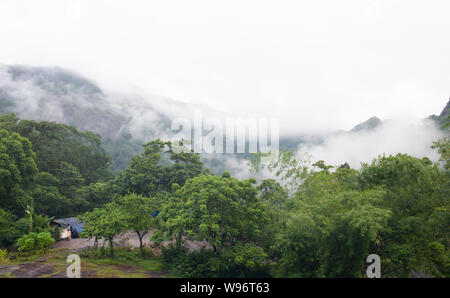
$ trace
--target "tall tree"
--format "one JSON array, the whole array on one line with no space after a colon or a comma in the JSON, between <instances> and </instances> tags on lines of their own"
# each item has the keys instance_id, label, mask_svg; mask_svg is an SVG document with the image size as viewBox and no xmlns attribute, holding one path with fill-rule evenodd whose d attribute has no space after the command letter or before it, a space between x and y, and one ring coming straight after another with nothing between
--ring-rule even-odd
<instances>
[{"instance_id":1,"label":"tall tree","mask_svg":"<svg viewBox=\"0 0 450 298\"><path fill-rule=\"evenodd\" d=\"M114 258L114 243L113 241L115 237L126 229L124 217L122 210L118 204L114 203L108 203L102 208L97 208L80 216L80 221L84 224L85 228L81 235L84 238L88 238L103 239L104 241L108 241L110 249L110 255Z\"/></svg>"},{"instance_id":2,"label":"tall tree","mask_svg":"<svg viewBox=\"0 0 450 298\"><path fill-rule=\"evenodd\" d=\"M286 226L280 233L276 241L281 254L280 267L282 276L297 277L361 277L364 271L365 259L371 252L372 245L376 245L378 237L385 227L390 214L389 210L375 206L385 193L381 190L360 191L353 190L341 179L340 174L322 170L319 172L311 173L307 176L295 195L290 201L289 211L286 215Z\"/></svg>"},{"instance_id":3,"label":"tall tree","mask_svg":"<svg viewBox=\"0 0 450 298\"><path fill-rule=\"evenodd\" d=\"M109 177L108 168L108 164L110 160L103 149L100 136L88 131L79 131L73 126L44 121L40 122L31 120L21 120L12 114L9 114L0 116L0 129L5 129L9 131L18 133L22 136L28 138L37 157L36 161L39 171L51 173L53 175L58 175L62 161L74 165L84 178L87 184Z\"/></svg>"},{"instance_id":4,"label":"tall tree","mask_svg":"<svg viewBox=\"0 0 450 298\"><path fill-rule=\"evenodd\" d=\"M437 165L432 163L428 158L419 159L405 154L399 154L395 156L382 156L376 159L370 164L363 165L359 179L359 183L364 190L380 186L386 190L386 194L378 205L392 211L392 215L389 220L388 227L381 235L381 241L382 245L379 249L380 254L384 255L383 261L385 276L408 276L413 272L424 272L436 276L441 276L449 273L450 266L448 262L441 262L450 256L448 247L449 235L449 230L440 228L449 222L450 198L448 194L448 176Z\"/></svg>"},{"instance_id":5,"label":"tall tree","mask_svg":"<svg viewBox=\"0 0 450 298\"><path fill-rule=\"evenodd\" d=\"M144 145L145 149L142 153L132 158L130 166L115 179L116 188L119 193L124 194L132 192L146 196L152 196L159 192L172 192L172 184L184 185L186 180L196 176L203 172L203 165L198 154L191 152L184 152L178 153L173 150L171 143L157 139Z\"/></svg>"},{"instance_id":6,"label":"tall tree","mask_svg":"<svg viewBox=\"0 0 450 298\"><path fill-rule=\"evenodd\" d=\"M16 214L23 214L23 208L30 203L29 189L33 182L34 177L37 172L37 168L35 162L36 155L32 150L32 146L29 140L16 133L12 133L2 129L0 132L0 207L12 211Z\"/></svg>"},{"instance_id":7,"label":"tall tree","mask_svg":"<svg viewBox=\"0 0 450 298\"><path fill-rule=\"evenodd\" d=\"M148 234L150 230L154 225L154 219L152 215L158 210L159 203L157 200L132 193L119 198L118 202L122 208L123 216L125 222L125 226L129 229L133 230L137 235L139 239L140 245L140 250L142 255L144 254L143 247L143 237Z\"/></svg>"},{"instance_id":8,"label":"tall tree","mask_svg":"<svg viewBox=\"0 0 450 298\"><path fill-rule=\"evenodd\" d=\"M216 253L220 253L226 246L231 246L239 242L247 243L258 237L260 233L260 224L265 220L263 211L254 186L255 180L248 180L240 181L234 178L201 175L186 181L185 185L177 190L172 198L162 206L161 212L158 216L160 228L154 235L154 239L158 241L165 239L170 240L174 238L181 244L187 239L206 241L211 245Z\"/></svg>"}]
</instances>

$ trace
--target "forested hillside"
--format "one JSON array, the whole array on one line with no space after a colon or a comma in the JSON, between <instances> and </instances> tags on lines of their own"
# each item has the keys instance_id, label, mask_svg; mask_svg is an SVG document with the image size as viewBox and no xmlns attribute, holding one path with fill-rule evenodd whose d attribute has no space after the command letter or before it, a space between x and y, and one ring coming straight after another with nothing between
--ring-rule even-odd
<instances>
[{"instance_id":1,"label":"forested hillside","mask_svg":"<svg viewBox=\"0 0 450 298\"><path fill-rule=\"evenodd\" d=\"M162 100L155 97L151 103L142 103L142 99L137 95L129 97L121 94L111 94L104 91L96 84L90 80L80 75L64 69L45 67L14 66L0 65L0 110L2 114L12 112L23 119L41 121L53 121L74 126L81 131L87 130L102 136L102 146L111 157L110 170L123 170L128 164L132 156L142 151L141 143L166 134L170 127L170 120L163 110L158 110L154 105ZM169 105L182 106L182 104L172 102L167 99L163 100ZM141 123L144 118L146 123Z\"/></svg>"},{"instance_id":2,"label":"forested hillside","mask_svg":"<svg viewBox=\"0 0 450 298\"><path fill-rule=\"evenodd\" d=\"M101 145L112 160L108 166L114 173L124 170L129 164L133 156L143 151L142 144L157 138L168 139L174 134L170 129L171 122L178 114L191 118L190 110L185 103L176 102L169 99L156 97L144 98L140 95L118 94L104 91L94 82L76 73L61 68L0 65L0 113L14 113L22 119L55 122L71 125L82 131L88 130L99 135L102 141ZM232 165L241 164L250 154L202 154L201 159L214 173L219 174L226 170L237 175L241 170ZM321 144L327 136L318 134L303 134L287 136L281 135L280 140L280 150L298 151L299 146ZM373 116L367 121L357 125L349 132L358 134L375 128L381 125L383 121ZM335 133L348 133L340 131Z\"/></svg>"},{"instance_id":3,"label":"forested hillside","mask_svg":"<svg viewBox=\"0 0 450 298\"><path fill-rule=\"evenodd\" d=\"M111 161L98 134L61 123L21 119L11 114L3 114L0 118L0 243L4 260L11 254L38 254L48 249L57 233L48 223L51 218L77 216L86 228L81 236L109 242L109 256L115 257L114 240L121 232L134 231L140 239L142 258L159 258L173 277L365 277L366 256L377 253L381 258L384 277L405 277L417 274L439 277L450 277L449 224L450 193L449 138L437 140L434 145L442 157L438 164L427 158L418 158L404 154L377 157L357 170L346 164L334 167L321 161L300 160L290 150L282 153L277 163L268 166L259 163L260 156L251 160L256 173L264 169L272 172L276 179L257 180L253 178L242 180L232 177L228 171L216 176L201 161L199 154L174 151L170 142L157 139L144 144L142 152L134 156L124 170L112 173L108 167ZM151 231L153 245L161 249L160 254L149 256L142 244ZM206 248L190 251L187 245L189 240L207 243ZM107 254L99 248L98 259ZM448 132L448 120L441 129Z\"/></svg>"}]
</instances>

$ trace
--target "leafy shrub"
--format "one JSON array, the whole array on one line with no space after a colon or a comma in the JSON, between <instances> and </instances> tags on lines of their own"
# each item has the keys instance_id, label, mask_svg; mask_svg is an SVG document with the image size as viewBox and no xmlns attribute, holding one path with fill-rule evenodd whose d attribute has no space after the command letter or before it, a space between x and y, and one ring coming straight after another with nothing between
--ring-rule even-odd
<instances>
[{"instance_id":1,"label":"leafy shrub","mask_svg":"<svg viewBox=\"0 0 450 298\"><path fill-rule=\"evenodd\" d=\"M33 214L32 227L32 231L36 233L39 233L46 232L50 231L50 223L49 225L50 220L51 219L46 216L45 216L37 214ZM30 218L31 217L27 216L17 220L14 224L14 228L18 231L19 235L20 236L16 238L18 238L29 233L30 231Z\"/></svg>"},{"instance_id":2,"label":"leafy shrub","mask_svg":"<svg viewBox=\"0 0 450 298\"><path fill-rule=\"evenodd\" d=\"M181 246L169 245L169 248L162 248L162 257L164 265L169 269L171 276L176 277L187 277L191 278L208 277L219 277L215 267L211 262L215 256L213 252L209 250L201 249L201 251L189 253L189 250L185 247Z\"/></svg>"},{"instance_id":3,"label":"leafy shrub","mask_svg":"<svg viewBox=\"0 0 450 298\"><path fill-rule=\"evenodd\" d=\"M41 233L30 233L23 236L17 240L18 251L22 253L30 253L38 251L47 251L50 247L55 241L51 236L50 232L43 232Z\"/></svg>"},{"instance_id":4,"label":"leafy shrub","mask_svg":"<svg viewBox=\"0 0 450 298\"><path fill-rule=\"evenodd\" d=\"M162 259L164 264L169 270L171 276L176 277L201 278L206 278L211 277L215 278L220 277L270 277L268 266L265 264L267 256L262 249L252 245L243 245L239 243L233 247L225 249L221 254L217 254L210 250L202 248L198 251L190 252L186 247L171 245L167 248L162 248Z\"/></svg>"},{"instance_id":5,"label":"leafy shrub","mask_svg":"<svg viewBox=\"0 0 450 298\"><path fill-rule=\"evenodd\" d=\"M239 242L234 245L225 249L221 256L223 266L226 266L221 270L226 272L226 277L269 277L267 264L268 256L261 247L259 247L253 244L244 244Z\"/></svg>"},{"instance_id":6,"label":"leafy shrub","mask_svg":"<svg viewBox=\"0 0 450 298\"><path fill-rule=\"evenodd\" d=\"M10 212L0 208L0 247L6 247L10 246L14 244L16 239L17 239L17 231L14 227L14 215Z\"/></svg>"},{"instance_id":7,"label":"leafy shrub","mask_svg":"<svg viewBox=\"0 0 450 298\"><path fill-rule=\"evenodd\" d=\"M0 249L0 264L3 263L5 263L7 260L7 250L5 249Z\"/></svg>"}]
</instances>

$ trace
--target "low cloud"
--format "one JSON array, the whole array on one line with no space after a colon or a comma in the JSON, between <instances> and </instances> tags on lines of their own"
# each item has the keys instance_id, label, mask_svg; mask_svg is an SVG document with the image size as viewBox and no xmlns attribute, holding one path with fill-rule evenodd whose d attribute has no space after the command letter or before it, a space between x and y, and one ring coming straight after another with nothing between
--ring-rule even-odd
<instances>
[{"instance_id":1,"label":"low cloud","mask_svg":"<svg viewBox=\"0 0 450 298\"><path fill-rule=\"evenodd\" d=\"M369 162L381 154L394 155L398 153L406 153L419 158L427 157L434 161L440 159L437 151L431 148L433 142L443 137L444 133L440 130L434 122L430 120L416 120L404 119L393 119L385 121L375 129L367 131L353 132L343 132L328 136L324 139L323 143L314 145L304 145L300 146L299 153L309 153L314 161L323 160L328 164L338 166L346 162L348 162L352 168L360 168L362 162Z\"/></svg>"}]
</instances>

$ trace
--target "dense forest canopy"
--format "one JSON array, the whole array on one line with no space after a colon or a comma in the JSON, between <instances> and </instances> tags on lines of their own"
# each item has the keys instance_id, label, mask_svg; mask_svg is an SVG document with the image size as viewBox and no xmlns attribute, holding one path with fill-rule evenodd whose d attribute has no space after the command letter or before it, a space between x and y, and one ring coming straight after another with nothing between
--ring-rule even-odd
<instances>
[{"instance_id":1,"label":"dense forest canopy","mask_svg":"<svg viewBox=\"0 0 450 298\"><path fill-rule=\"evenodd\" d=\"M138 234L142 255L144 251L142 241L152 231L151 239L157 246L168 240L171 244L162 250L162 258L173 276L204 277L240 276L335 277L364 277L365 259L370 254L377 254L381 257L384 276L402 277L417 273L440 277L450 277L449 224L450 191L449 138L438 140L432 145L442 157L438 164L427 158L418 158L405 154L379 156L359 169L353 169L346 163L336 167L317 161L313 163L301 159L288 150L282 153L276 163L269 165L261 164L258 155L250 159L256 172L266 168L277 178L258 181L254 179L238 180L226 172L217 176L207 169L197 153L174 151L170 142L157 139L143 145L141 153L135 155L123 171L112 173L107 166L111 160L103 148L100 136L88 131L81 131L70 125L44 121L22 120L12 114L4 114L0 119L0 246L9 248L22 247L40 233L51 232L48 219L56 217L78 216L85 226L83 237L110 242L110 255L114 255L113 239L121 233L130 230ZM201 241L208 244L208 248L190 252L185 241ZM448 131L448 117L441 128ZM49 244L53 241L39 236Z\"/></svg>"}]
</instances>

